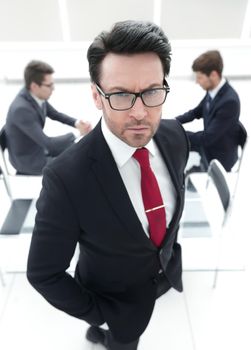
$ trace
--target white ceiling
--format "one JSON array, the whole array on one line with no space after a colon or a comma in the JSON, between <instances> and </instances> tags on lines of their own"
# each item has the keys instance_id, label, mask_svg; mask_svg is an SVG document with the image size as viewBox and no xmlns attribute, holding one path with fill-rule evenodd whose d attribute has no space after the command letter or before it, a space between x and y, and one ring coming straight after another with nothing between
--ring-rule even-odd
<instances>
[{"instance_id":1,"label":"white ceiling","mask_svg":"<svg viewBox=\"0 0 251 350\"><path fill-rule=\"evenodd\" d=\"M251 29L251 0L245 0L126 0L122 1L116 0L0 0L0 41L5 42L55 41L60 42L83 41L90 41L102 30L109 29L114 22L127 19L149 20L161 25L171 39L213 39L217 38L228 39L250 39Z\"/></svg>"}]
</instances>

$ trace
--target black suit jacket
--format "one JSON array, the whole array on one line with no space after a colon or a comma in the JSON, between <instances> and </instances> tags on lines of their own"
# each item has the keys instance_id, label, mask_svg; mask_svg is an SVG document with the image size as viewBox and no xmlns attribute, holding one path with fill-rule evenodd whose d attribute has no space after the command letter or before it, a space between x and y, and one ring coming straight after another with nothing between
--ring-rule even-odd
<instances>
[{"instance_id":1,"label":"black suit jacket","mask_svg":"<svg viewBox=\"0 0 251 350\"><path fill-rule=\"evenodd\" d=\"M190 122L195 119L203 118L204 126L204 130L197 132L187 132L191 145L191 150L199 152L206 156L208 163L213 159L217 159L220 161L227 171L230 171L237 159L238 139L238 124L240 112L240 103L238 95L232 87L226 82L219 91L211 103L209 113L206 110L206 95L198 106L182 115L176 118L182 123Z\"/></svg>"},{"instance_id":2,"label":"black suit jacket","mask_svg":"<svg viewBox=\"0 0 251 350\"><path fill-rule=\"evenodd\" d=\"M42 173L42 169L46 165L47 157L55 157L72 144L75 138L73 134L71 133L55 137L49 137L44 134L43 130L45 123L45 116L37 102L32 97L26 88L23 88L18 94L10 106L7 116L5 129L6 131L7 144L10 161L14 168L19 172L29 174L38 175ZM52 119L74 127L75 119L57 111L46 101L47 116Z\"/></svg>"},{"instance_id":3,"label":"black suit jacket","mask_svg":"<svg viewBox=\"0 0 251 350\"><path fill-rule=\"evenodd\" d=\"M27 276L32 285L54 306L91 324L101 324L106 321L115 337L121 342L129 342L139 337L145 329L151 316L156 298L159 268L162 268L171 285L178 290L182 291L181 272L181 249L176 239L184 202L184 170L189 152L187 138L183 128L176 120L163 120L154 138L167 166L177 193L177 203L174 214L162 245L160 249L156 248L146 235L131 202L110 150L102 134L100 124L82 140L61 155L45 168L43 180L43 188L37 204L38 211L29 254ZM78 241L80 249L79 261L76 268L75 279L65 272L69 265Z\"/></svg>"}]
</instances>

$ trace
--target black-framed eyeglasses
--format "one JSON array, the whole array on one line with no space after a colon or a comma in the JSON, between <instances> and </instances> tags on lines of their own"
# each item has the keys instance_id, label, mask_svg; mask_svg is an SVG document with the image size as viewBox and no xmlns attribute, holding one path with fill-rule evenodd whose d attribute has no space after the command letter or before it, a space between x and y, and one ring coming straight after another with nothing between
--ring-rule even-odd
<instances>
[{"instance_id":1,"label":"black-framed eyeglasses","mask_svg":"<svg viewBox=\"0 0 251 350\"><path fill-rule=\"evenodd\" d=\"M132 108L135 103L137 98L140 97L144 105L148 107L156 107L161 105L165 102L167 94L170 90L170 89L166 81L164 81L165 86L159 88L155 88L147 89L141 92L134 93L130 92L122 92L106 93L101 89L99 85L96 84L96 88L101 95L108 100L110 106L113 110L122 111L128 110Z\"/></svg>"},{"instance_id":2,"label":"black-framed eyeglasses","mask_svg":"<svg viewBox=\"0 0 251 350\"><path fill-rule=\"evenodd\" d=\"M53 88L54 87L54 83L45 84L47 83L41 83L40 86L44 86L49 88Z\"/></svg>"}]
</instances>

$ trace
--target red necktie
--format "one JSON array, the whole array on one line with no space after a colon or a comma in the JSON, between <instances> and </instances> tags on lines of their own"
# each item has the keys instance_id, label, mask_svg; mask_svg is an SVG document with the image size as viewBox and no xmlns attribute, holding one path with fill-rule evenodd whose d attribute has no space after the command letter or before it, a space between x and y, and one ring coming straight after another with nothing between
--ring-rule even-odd
<instances>
[{"instance_id":1,"label":"red necktie","mask_svg":"<svg viewBox=\"0 0 251 350\"><path fill-rule=\"evenodd\" d=\"M166 230L166 218L164 205L156 178L151 168L150 167L148 150L146 148L142 148L136 150L133 156L138 162L140 166L141 170L141 188L143 201L146 214L148 219L149 225L150 237L153 242L156 246L160 246L165 234Z\"/></svg>"}]
</instances>

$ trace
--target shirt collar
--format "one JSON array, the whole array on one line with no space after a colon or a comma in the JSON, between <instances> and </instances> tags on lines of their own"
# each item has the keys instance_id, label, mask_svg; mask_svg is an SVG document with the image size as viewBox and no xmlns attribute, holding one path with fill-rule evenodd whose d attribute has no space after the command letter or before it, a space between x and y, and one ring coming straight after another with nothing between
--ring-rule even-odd
<instances>
[{"instance_id":1,"label":"shirt collar","mask_svg":"<svg viewBox=\"0 0 251 350\"><path fill-rule=\"evenodd\" d=\"M33 99L37 102L40 107L42 107L42 104L46 101L39 98L30 92L29 92Z\"/></svg>"},{"instance_id":2,"label":"shirt collar","mask_svg":"<svg viewBox=\"0 0 251 350\"><path fill-rule=\"evenodd\" d=\"M213 89L209 91L208 92L211 98L213 99L225 83L226 81L227 80L223 77L218 85Z\"/></svg>"},{"instance_id":3,"label":"shirt collar","mask_svg":"<svg viewBox=\"0 0 251 350\"><path fill-rule=\"evenodd\" d=\"M104 119L105 118L102 118L101 123L101 129L104 137L111 151L115 161L117 163L118 167L123 167L128 160L130 159L137 148L133 147L130 146L121 140L111 132L106 123ZM149 151L152 156L156 155L155 145L152 139L151 139L147 145L145 146Z\"/></svg>"}]
</instances>

